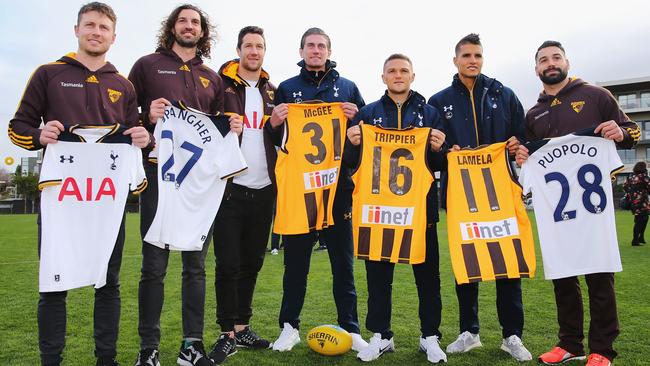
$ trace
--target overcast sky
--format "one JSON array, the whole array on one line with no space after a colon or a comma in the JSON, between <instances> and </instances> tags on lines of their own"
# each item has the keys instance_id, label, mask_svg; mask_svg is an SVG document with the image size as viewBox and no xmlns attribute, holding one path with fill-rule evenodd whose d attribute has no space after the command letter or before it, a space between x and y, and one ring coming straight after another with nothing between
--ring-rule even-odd
<instances>
[{"instance_id":1,"label":"overcast sky","mask_svg":"<svg viewBox=\"0 0 650 366\"><path fill-rule=\"evenodd\" d=\"M481 35L484 51L483 73L498 79L515 91L526 110L534 104L542 85L534 74L534 51L544 40L553 39L563 42L572 67L569 74L595 83L650 75L650 2L625 0L606 1L383 1L330 0L317 3L290 1L203 1L193 2L205 10L217 26L220 39L213 49L212 58L207 64L216 69L224 62L235 57L236 39L239 29L247 25L257 25L266 29L267 51L264 66L275 84L297 73L298 52L300 36L308 27L317 26L325 30L332 39L332 60L337 61L339 73L357 83L366 102L377 100L385 90L380 78L383 61L390 53L403 52L413 60L416 77L412 88L427 97L449 85L456 70L452 62L454 44L471 31ZM78 9L83 1L0 1L0 120L0 167L13 171L16 167L3 165L6 156L16 159L34 154L11 145L6 133L7 123L12 118L28 79L36 67L77 49L77 43L73 30ZM179 2L166 0L136 1L108 1L118 16L116 41L107 55L109 59L125 76L137 58L154 51L159 24Z\"/></svg>"}]
</instances>

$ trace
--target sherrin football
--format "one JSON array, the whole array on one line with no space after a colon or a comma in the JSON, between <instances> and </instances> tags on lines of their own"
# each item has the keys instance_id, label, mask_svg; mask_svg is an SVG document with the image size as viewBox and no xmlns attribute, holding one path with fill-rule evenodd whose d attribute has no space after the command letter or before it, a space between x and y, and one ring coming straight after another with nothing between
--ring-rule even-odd
<instances>
[{"instance_id":1,"label":"sherrin football","mask_svg":"<svg viewBox=\"0 0 650 366\"><path fill-rule=\"evenodd\" d=\"M320 354L328 356L332 356L344 354L352 348L352 337L346 330L334 325L321 325L311 329L307 335L307 343L312 350Z\"/></svg>"}]
</instances>

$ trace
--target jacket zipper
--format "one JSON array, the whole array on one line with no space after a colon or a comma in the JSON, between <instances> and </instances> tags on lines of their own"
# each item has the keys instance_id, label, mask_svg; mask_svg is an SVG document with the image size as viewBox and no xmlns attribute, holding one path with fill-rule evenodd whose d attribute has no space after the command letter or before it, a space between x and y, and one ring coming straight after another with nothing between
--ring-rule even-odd
<instances>
[{"instance_id":1,"label":"jacket zipper","mask_svg":"<svg viewBox=\"0 0 650 366\"><path fill-rule=\"evenodd\" d=\"M331 68L327 70L326 70L325 74L322 77L318 82L317 84L317 88L321 87L320 86L320 85L330 71L331 69Z\"/></svg>"},{"instance_id":2,"label":"jacket zipper","mask_svg":"<svg viewBox=\"0 0 650 366\"><path fill-rule=\"evenodd\" d=\"M397 102L396 104L397 106L398 124L398 129L401 130L402 128L402 124L401 111L402 103Z\"/></svg>"},{"instance_id":3,"label":"jacket zipper","mask_svg":"<svg viewBox=\"0 0 650 366\"><path fill-rule=\"evenodd\" d=\"M469 96L471 103L474 120L475 131L476 139L476 147L480 146L479 142L478 131L477 122L477 118L473 93L473 88L472 86L472 90L469 91Z\"/></svg>"}]
</instances>

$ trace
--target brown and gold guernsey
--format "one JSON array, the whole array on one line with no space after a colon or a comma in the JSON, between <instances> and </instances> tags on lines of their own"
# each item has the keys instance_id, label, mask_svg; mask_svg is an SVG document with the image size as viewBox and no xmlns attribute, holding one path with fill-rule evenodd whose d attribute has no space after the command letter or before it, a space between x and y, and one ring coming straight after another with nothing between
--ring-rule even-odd
<instances>
[{"instance_id":1,"label":"brown and gold guernsey","mask_svg":"<svg viewBox=\"0 0 650 366\"><path fill-rule=\"evenodd\" d=\"M340 172L347 120L343 112L342 103L321 103L313 104L303 103L301 104L289 104L289 111L286 123L283 145L279 151L275 170L278 188L274 232L278 234L302 234L334 225L332 207Z\"/></svg>"},{"instance_id":2,"label":"brown and gold guernsey","mask_svg":"<svg viewBox=\"0 0 650 366\"><path fill-rule=\"evenodd\" d=\"M473 149L466 149L448 154L447 224L449 246L452 265L456 280L459 284L510 278L525 278L534 276L536 267L533 238L529 219L522 201L522 188L512 175L508 161L506 143L497 143Z\"/></svg>"},{"instance_id":3,"label":"brown and gold guernsey","mask_svg":"<svg viewBox=\"0 0 650 366\"><path fill-rule=\"evenodd\" d=\"M361 124L361 153L359 165L352 177L354 183L352 217L355 256L360 259L397 263L418 264L425 261L426 209L426 197L434 178L427 164L426 157L430 128L415 128L404 130L383 129L375 126Z\"/></svg>"}]
</instances>

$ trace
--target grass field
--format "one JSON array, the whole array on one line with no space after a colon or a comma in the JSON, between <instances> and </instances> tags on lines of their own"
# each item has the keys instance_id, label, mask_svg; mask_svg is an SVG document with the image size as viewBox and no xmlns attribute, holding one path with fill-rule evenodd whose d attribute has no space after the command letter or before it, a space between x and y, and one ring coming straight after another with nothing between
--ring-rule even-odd
<instances>
[{"instance_id":1,"label":"grass field","mask_svg":"<svg viewBox=\"0 0 650 366\"><path fill-rule=\"evenodd\" d=\"M0 215L0 338L0 365L39 365L36 307L38 299L38 271L35 215ZM632 216L629 212L617 212L618 234L624 271L616 276L617 295L621 332L615 346L620 355L616 360L617 365L650 365L650 247L630 247ZM303 341L289 353L244 350L225 361L231 365L359 365L352 351L340 357L324 357L311 352L304 341L306 330L320 324L335 323L336 315L331 293L331 278L327 253L317 252L313 255L306 302L302 313L301 336ZM426 364L425 356L417 352L419 325L417 314L417 296L410 266L398 265L395 272L392 321L397 352L381 357L374 365L413 364ZM124 252L121 275L122 312L118 350L118 359L122 365L133 365L139 344L137 332L138 311L137 292L141 261L138 216L130 213L127 217L127 241ZM525 316L524 343L535 357L555 344L557 329L552 283L543 279L539 251L537 278L523 281ZM93 289L86 288L70 291L68 297L68 323L64 365L94 365L92 329ZM495 305L495 288L493 283L481 284L480 301L481 336L484 346L467 354L449 356L449 365L519 365L499 348L501 340ZM260 335L273 340L278 334L277 319L280 304L283 263L282 255L268 256L259 278L255 296L253 326ZM176 252L170 259L165 292L166 300L161 321L162 333L161 352L163 365L174 365L182 335L180 303L180 256ZM444 225L439 226L443 307L442 334L443 348L456 337L458 330L458 313ZM205 321L205 343L208 348L216 338L213 256L211 251L207 261L207 294ZM363 262L357 261L355 267L360 322L363 329L367 295ZM583 281L583 297L587 298ZM371 335L363 330L364 338Z\"/></svg>"}]
</instances>

